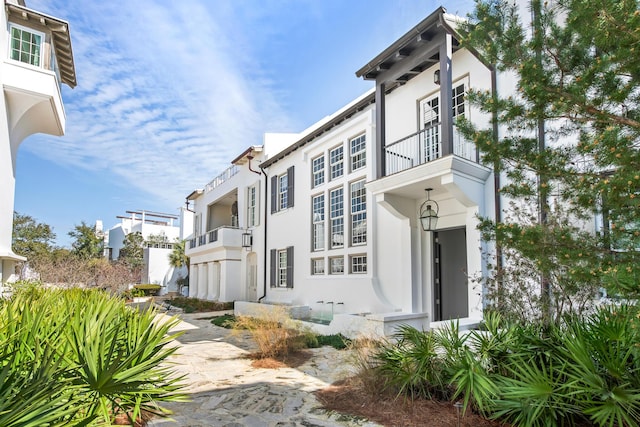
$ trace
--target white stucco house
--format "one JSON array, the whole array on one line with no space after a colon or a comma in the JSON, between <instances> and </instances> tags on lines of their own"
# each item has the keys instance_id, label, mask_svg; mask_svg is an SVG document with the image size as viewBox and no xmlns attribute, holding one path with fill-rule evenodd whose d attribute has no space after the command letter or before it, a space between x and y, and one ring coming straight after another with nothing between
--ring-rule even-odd
<instances>
[{"instance_id":1,"label":"white stucco house","mask_svg":"<svg viewBox=\"0 0 640 427\"><path fill-rule=\"evenodd\" d=\"M461 325L478 323L483 313L483 289L470 279L488 273L483 254L488 250L477 229L477 215L495 219L501 202L496 190L499 181L490 169L481 164L474 145L456 133L455 118L462 116L486 126L490 118L469 105L465 95L469 89L498 90L496 72L477 55L459 46L455 29L460 20L440 7L356 72L357 77L374 82L375 88L293 138L282 151L273 148L267 139L261 147L251 147L231 163L232 167L206 187L190 194L187 199L194 202L195 226L187 253L191 258L190 296L236 302L236 312L255 312L258 303L287 305L296 316L310 320L320 332L341 332L351 336L365 330L389 335L398 324L409 324L426 329L448 319L460 319ZM514 82L507 77L503 82L505 90L511 90Z\"/></svg>"},{"instance_id":2,"label":"white stucco house","mask_svg":"<svg viewBox=\"0 0 640 427\"><path fill-rule=\"evenodd\" d=\"M0 113L4 119L0 121L0 283L14 280L15 263L26 259L15 254L11 247L12 237L16 162L18 149L23 140L34 133L42 133L59 136L64 135L66 119L61 92L61 84L65 84L72 88L76 87L76 76L68 22L27 8L23 0L4 0L0 13L0 17L4 30L0 32L0 79L4 96L0 97Z\"/></svg>"},{"instance_id":3,"label":"white stucco house","mask_svg":"<svg viewBox=\"0 0 640 427\"><path fill-rule=\"evenodd\" d=\"M177 215L141 210L137 211L126 211L127 216L117 216L120 222L109 229L105 236L106 249L105 253L109 260L117 260L123 247L127 235L134 233L140 233L145 242L143 250L144 266L141 279L142 283L157 284L162 285L162 293L175 292L181 292L176 281L187 276L187 268L177 269L171 266L169 262L169 255L172 251L174 244L184 238L184 227L192 228L191 217L191 213Z\"/></svg>"}]
</instances>

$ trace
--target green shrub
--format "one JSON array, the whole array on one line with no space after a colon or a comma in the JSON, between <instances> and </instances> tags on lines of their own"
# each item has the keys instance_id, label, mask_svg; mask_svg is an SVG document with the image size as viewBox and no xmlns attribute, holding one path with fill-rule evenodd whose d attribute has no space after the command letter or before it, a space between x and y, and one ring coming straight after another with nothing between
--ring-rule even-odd
<instances>
[{"instance_id":1,"label":"green shrub","mask_svg":"<svg viewBox=\"0 0 640 427\"><path fill-rule=\"evenodd\" d=\"M210 320L213 325L229 329L233 328L235 321L235 316L231 314L225 314L223 315L214 317Z\"/></svg>"},{"instance_id":2,"label":"green shrub","mask_svg":"<svg viewBox=\"0 0 640 427\"><path fill-rule=\"evenodd\" d=\"M132 290L134 294L133 296L157 296L162 286L158 284L135 284ZM139 295L140 291L142 291L142 295ZM134 293L139 293L137 295Z\"/></svg>"},{"instance_id":3,"label":"green shrub","mask_svg":"<svg viewBox=\"0 0 640 427\"><path fill-rule=\"evenodd\" d=\"M182 308L185 313L203 312L224 311L233 309L233 302L225 302L211 301L194 298L182 297L175 297L170 300L170 304L176 307Z\"/></svg>"},{"instance_id":4,"label":"green shrub","mask_svg":"<svg viewBox=\"0 0 640 427\"><path fill-rule=\"evenodd\" d=\"M400 328L394 341L384 343L374 351L374 363L367 362L366 371L375 373L386 388L411 397L441 398L456 400L462 397L464 406L514 425L531 426L579 425L614 426L640 426L640 316L637 306L599 307L592 315L567 317L560 323L545 325L538 323L523 324L504 321L498 314L487 313L483 327L479 330L461 333L454 322L442 330L422 332L408 326Z\"/></svg>"},{"instance_id":5,"label":"green shrub","mask_svg":"<svg viewBox=\"0 0 640 427\"><path fill-rule=\"evenodd\" d=\"M351 344L351 340L340 334L336 334L332 335L318 335L317 337L318 347L325 346L330 346L334 348L339 350L347 348Z\"/></svg>"},{"instance_id":6,"label":"green shrub","mask_svg":"<svg viewBox=\"0 0 640 427\"><path fill-rule=\"evenodd\" d=\"M87 424L95 420L109 424L117 414L127 414L134 420L143 410L163 416L167 412L158 404L162 402L182 399L180 378L176 378L171 370L161 365L176 349L164 346L177 335L168 335L169 329L176 324L177 318L161 325L153 322L155 314L152 310L141 312L128 308L122 300L96 290L48 290L31 288L24 292L18 291L0 306L0 340L3 344L0 354L0 426L49 426Z\"/></svg>"}]
</instances>

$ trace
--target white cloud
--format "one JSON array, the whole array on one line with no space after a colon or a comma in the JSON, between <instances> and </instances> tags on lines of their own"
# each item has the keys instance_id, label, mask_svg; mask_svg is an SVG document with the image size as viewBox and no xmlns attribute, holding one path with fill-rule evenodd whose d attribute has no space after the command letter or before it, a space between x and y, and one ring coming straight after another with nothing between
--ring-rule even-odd
<instances>
[{"instance_id":1,"label":"white cloud","mask_svg":"<svg viewBox=\"0 0 640 427\"><path fill-rule=\"evenodd\" d=\"M277 100L278 89L260 73L250 67L259 68L259 59L254 57L246 37L248 23L238 21L233 3L204 1L166 2L142 0L134 2L82 2L82 9L74 10L74 2L64 3L29 2L30 6L64 18L70 22L78 85L73 91L65 90L63 94L67 113L67 130L64 138L46 138L47 143L27 146L40 156L70 166L112 173L130 186L138 187L171 204L181 201L193 188L200 187L228 166L230 161L249 145L261 143L266 124L290 125Z\"/></svg>"}]
</instances>

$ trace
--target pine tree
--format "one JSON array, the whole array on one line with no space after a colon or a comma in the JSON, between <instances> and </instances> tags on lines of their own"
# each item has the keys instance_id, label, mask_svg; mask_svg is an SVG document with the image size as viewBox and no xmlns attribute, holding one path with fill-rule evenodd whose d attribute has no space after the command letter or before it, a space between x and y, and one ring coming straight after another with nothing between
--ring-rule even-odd
<instances>
[{"instance_id":1,"label":"pine tree","mask_svg":"<svg viewBox=\"0 0 640 427\"><path fill-rule=\"evenodd\" d=\"M530 3L531 16L519 12L511 1L477 1L468 24L461 31L461 44L478 52L496 68L499 78L506 75L516 76L516 91L508 96L486 92L471 92L470 101L492 115L498 124L498 134L491 128L479 128L466 121L458 123L461 133L475 142L482 153L483 162L502 175L501 195L512 202L503 206L505 212L500 220L483 219L480 225L484 238L495 242L506 264L496 263L492 282L497 304L512 304L511 296L520 302L519 313L531 312L522 304L533 302L531 309L545 317L580 308L592 299L596 288L602 287L613 293L635 298L640 294L638 283L638 251L640 247L640 108L640 14L638 1L620 0L562 0L545 3L535 0ZM536 283L542 287L538 299L532 299L530 289ZM593 228L594 218L602 220Z\"/></svg>"}]
</instances>

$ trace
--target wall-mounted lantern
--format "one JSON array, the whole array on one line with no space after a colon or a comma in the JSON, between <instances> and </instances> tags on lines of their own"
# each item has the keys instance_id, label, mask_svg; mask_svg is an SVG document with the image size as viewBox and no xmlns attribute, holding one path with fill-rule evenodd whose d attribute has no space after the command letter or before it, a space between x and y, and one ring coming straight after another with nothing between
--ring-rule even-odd
<instances>
[{"instance_id":1,"label":"wall-mounted lantern","mask_svg":"<svg viewBox=\"0 0 640 427\"><path fill-rule=\"evenodd\" d=\"M246 230L242 235L242 247L246 249L246 250L250 250L252 246L253 241L252 234L249 230Z\"/></svg>"},{"instance_id":2,"label":"wall-mounted lantern","mask_svg":"<svg viewBox=\"0 0 640 427\"><path fill-rule=\"evenodd\" d=\"M438 203L430 198L430 191L432 191L432 188L425 189L427 196L427 200L421 205L419 215L420 220L423 231L433 231L436 229L437 225L439 209Z\"/></svg>"},{"instance_id":3,"label":"wall-mounted lantern","mask_svg":"<svg viewBox=\"0 0 640 427\"><path fill-rule=\"evenodd\" d=\"M434 82L436 85L440 85L440 70L436 70L434 73Z\"/></svg>"}]
</instances>

